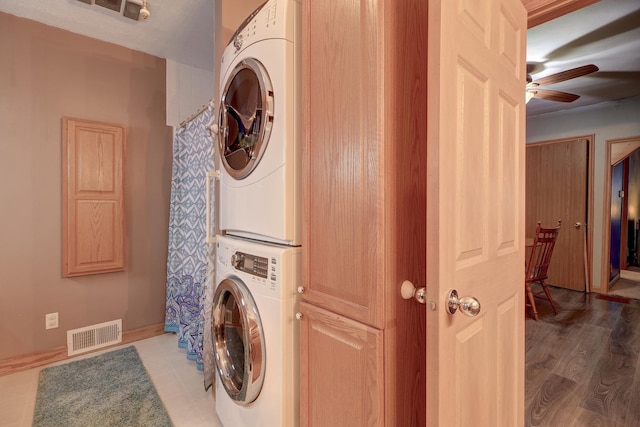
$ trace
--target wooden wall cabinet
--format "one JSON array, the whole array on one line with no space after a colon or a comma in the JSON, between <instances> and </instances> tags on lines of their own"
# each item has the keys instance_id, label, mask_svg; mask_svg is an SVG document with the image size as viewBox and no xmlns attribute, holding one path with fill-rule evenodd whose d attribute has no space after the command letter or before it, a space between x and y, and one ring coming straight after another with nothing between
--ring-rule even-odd
<instances>
[{"instance_id":1,"label":"wooden wall cabinet","mask_svg":"<svg viewBox=\"0 0 640 427\"><path fill-rule=\"evenodd\" d=\"M303 101L305 130L303 155L304 231L301 345L301 418L303 426L348 425L420 426L425 424L425 307L400 297L400 285L404 279L425 285L426 198L427 2L416 0L393 2L383 0L343 2L308 0L303 2Z\"/></svg>"},{"instance_id":2,"label":"wooden wall cabinet","mask_svg":"<svg viewBox=\"0 0 640 427\"><path fill-rule=\"evenodd\" d=\"M125 270L125 228L124 183L125 133L124 126L108 124L64 117L63 122L63 189L62 193L63 219L63 277L69 277Z\"/></svg>"}]
</instances>

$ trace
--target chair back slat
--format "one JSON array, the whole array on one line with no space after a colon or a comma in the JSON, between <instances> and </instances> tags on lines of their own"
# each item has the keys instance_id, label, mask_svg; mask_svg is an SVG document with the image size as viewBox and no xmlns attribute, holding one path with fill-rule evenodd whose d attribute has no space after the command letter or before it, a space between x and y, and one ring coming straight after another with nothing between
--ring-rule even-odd
<instances>
[{"instance_id":1,"label":"chair back slat","mask_svg":"<svg viewBox=\"0 0 640 427\"><path fill-rule=\"evenodd\" d=\"M548 275L548 270L555 245L559 232L561 224L560 219L557 226L553 228L542 228L540 222L537 223L536 231L530 253L526 271L525 281L529 283L536 282L547 279Z\"/></svg>"}]
</instances>

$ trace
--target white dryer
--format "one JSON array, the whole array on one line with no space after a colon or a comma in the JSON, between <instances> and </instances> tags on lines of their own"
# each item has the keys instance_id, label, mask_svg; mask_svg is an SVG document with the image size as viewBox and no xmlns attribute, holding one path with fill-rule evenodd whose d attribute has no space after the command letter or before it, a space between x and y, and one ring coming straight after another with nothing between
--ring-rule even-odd
<instances>
[{"instance_id":1,"label":"white dryer","mask_svg":"<svg viewBox=\"0 0 640 427\"><path fill-rule=\"evenodd\" d=\"M212 130L217 133L218 149L222 165L220 177L220 204L219 227L228 234L293 246L300 245L301 223L301 146L300 57L301 7L300 0L270 0L257 9L240 27L223 53L221 67L219 120Z\"/></svg>"},{"instance_id":2,"label":"white dryer","mask_svg":"<svg viewBox=\"0 0 640 427\"><path fill-rule=\"evenodd\" d=\"M225 427L254 426L276 427L283 426L296 426L299 422L298 341L299 326L295 316L297 308L297 295L296 288L300 278L300 248L258 243L236 238L219 236L217 240L216 281L217 285L212 304L212 332L217 369L216 394L216 412Z\"/></svg>"}]
</instances>

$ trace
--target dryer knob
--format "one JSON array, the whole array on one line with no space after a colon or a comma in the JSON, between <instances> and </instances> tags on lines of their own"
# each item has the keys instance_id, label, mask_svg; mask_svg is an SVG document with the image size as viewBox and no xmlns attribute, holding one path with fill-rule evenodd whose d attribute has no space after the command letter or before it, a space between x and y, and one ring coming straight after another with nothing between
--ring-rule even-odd
<instances>
[{"instance_id":1,"label":"dryer knob","mask_svg":"<svg viewBox=\"0 0 640 427\"><path fill-rule=\"evenodd\" d=\"M236 268L240 268L240 267L242 263L242 258L235 253L231 255L231 265Z\"/></svg>"},{"instance_id":2,"label":"dryer knob","mask_svg":"<svg viewBox=\"0 0 640 427\"><path fill-rule=\"evenodd\" d=\"M242 47L243 42L243 38L242 34L238 34L235 38L234 37L233 44L236 49L236 50L240 50Z\"/></svg>"}]
</instances>

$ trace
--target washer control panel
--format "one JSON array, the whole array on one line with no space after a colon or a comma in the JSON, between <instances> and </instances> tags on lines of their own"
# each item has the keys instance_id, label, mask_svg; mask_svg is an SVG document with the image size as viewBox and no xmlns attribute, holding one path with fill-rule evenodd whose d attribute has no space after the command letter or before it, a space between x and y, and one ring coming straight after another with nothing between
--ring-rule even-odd
<instances>
[{"instance_id":1,"label":"washer control panel","mask_svg":"<svg viewBox=\"0 0 640 427\"><path fill-rule=\"evenodd\" d=\"M261 257L238 251L237 251L231 255L231 265L238 270L263 278L268 278L269 261L268 258Z\"/></svg>"},{"instance_id":2,"label":"washer control panel","mask_svg":"<svg viewBox=\"0 0 640 427\"><path fill-rule=\"evenodd\" d=\"M269 29L277 28L278 21L277 20L278 0L272 0L263 4L251 13L240 25L233 35L229 43L233 45L237 54L246 43L253 43L256 35L256 30L259 32L269 32ZM273 34L268 37L267 38L273 37Z\"/></svg>"},{"instance_id":3,"label":"washer control panel","mask_svg":"<svg viewBox=\"0 0 640 427\"><path fill-rule=\"evenodd\" d=\"M297 298L296 288L300 283L301 247L286 247L264 243L259 243L229 236L217 236L216 238L216 283L218 284L226 278L232 277L243 282L249 289L253 295L259 295L273 297L279 299Z\"/></svg>"}]
</instances>

